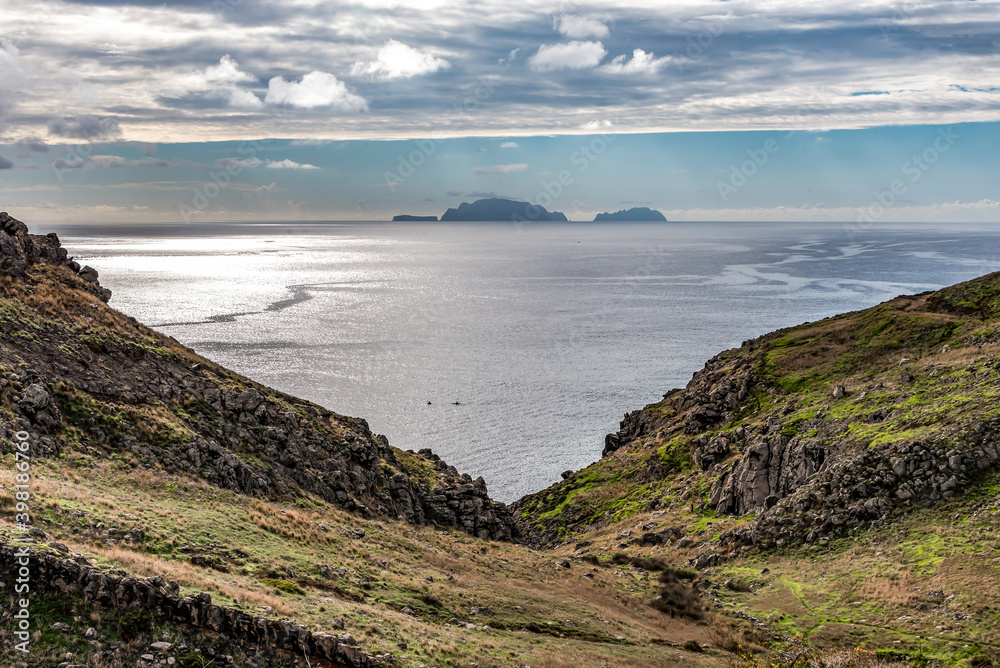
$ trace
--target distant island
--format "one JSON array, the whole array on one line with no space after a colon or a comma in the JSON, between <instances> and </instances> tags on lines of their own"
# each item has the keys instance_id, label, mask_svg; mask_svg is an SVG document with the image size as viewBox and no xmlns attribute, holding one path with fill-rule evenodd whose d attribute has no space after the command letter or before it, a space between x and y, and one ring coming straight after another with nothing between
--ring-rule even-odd
<instances>
[{"instance_id":1,"label":"distant island","mask_svg":"<svg viewBox=\"0 0 1000 668\"><path fill-rule=\"evenodd\" d=\"M438 217L433 215L427 216L401 214L393 217L392 222L434 222L438 221Z\"/></svg>"},{"instance_id":2,"label":"distant island","mask_svg":"<svg viewBox=\"0 0 1000 668\"><path fill-rule=\"evenodd\" d=\"M441 216L440 221L477 221L481 222L492 221L529 221L533 222L548 221L555 221L566 222L567 218L563 213L547 211L544 207L525 202L499 198L480 199L470 204L465 202L456 208L450 208Z\"/></svg>"},{"instance_id":3,"label":"distant island","mask_svg":"<svg viewBox=\"0 0 1000 668\"><path fill-rule=\"evenodd\" d=\"M645 207L636 207L625 210L620 210L613 213L603 213L599 214L595 217L594 222L668 222L661 212Z\"/></svg>"},{"instance_id":4,"label":"distant island","mask_svg":"<svg viewBox=\"0 0 1000 668\"><path fill-rule=\"evenodd\" d=\"M479 199L471 203L463 202L456 208L450 208L440 217L440 221L449 222L485 222L508 221L541 222L569 222L565 214L557 211L548 211L545 207L527 202L501 198ZM610 213L600 213L595 217L594 222L667 222L665 216L659 211L645 207L637 207ZM405 214L400 214L393 217L392 222L435 222L439 220L437 216L424 216Z\"/></svg>"}]
</instances>

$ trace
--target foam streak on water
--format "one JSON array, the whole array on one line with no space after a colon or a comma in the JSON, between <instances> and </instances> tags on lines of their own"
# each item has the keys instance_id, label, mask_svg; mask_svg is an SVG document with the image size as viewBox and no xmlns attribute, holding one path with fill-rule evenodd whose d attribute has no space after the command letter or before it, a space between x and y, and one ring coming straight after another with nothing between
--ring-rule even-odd
<instances>
[{"instance_id":1,"label":"foam streak on water","mask_svg":"<svg viewBox=\"0 0 1000 668\"><path fill-rule=\"evenodd\" d=\"M882 226L850 239L839 224L546 224L517 229L505 224L304 224L61 229L65 244L80 261L95 266L114 293L112 305L249 377L343 413L366 417L374 430L405 450L429 447L462 470L485 477L495 498L511 500L549 485L564 470L582 467L599 457L605 433L616 430L622 414L656 400L669 388L682 385L715 353L770 330L876 304L897 295L940 287L999 269L1000 232L984 225Z\"/></svg>"}]
</instances>

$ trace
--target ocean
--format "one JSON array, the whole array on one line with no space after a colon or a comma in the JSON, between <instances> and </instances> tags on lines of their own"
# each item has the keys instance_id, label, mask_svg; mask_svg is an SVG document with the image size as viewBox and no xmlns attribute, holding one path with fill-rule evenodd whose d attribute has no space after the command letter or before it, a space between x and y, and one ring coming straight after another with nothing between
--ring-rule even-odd
<instances>
[{"instance_id":1,"label":"ocean","mask_svg":"<svg viewBox=\"0 0 1000 668\"><path fill-rule=\"evenodd\" d=\"M605 434L616 430L623 414L659 399L670 388L683 386L712 355L774 329L874 305L900 294L930 290L1000 269L1000 227L978 224L876 224L865 230L818 223L550 223L517 228L510 224L358 223L53 226L77 260L100 270L102 283L113 290L112 306L254 380L313 401L339 413L365 417L373 430L401 449L429 448L465 473L486 478L492 497L508 502L558 481L561 471L582 468L600 457Z\"/></svg>"}]
</instances>

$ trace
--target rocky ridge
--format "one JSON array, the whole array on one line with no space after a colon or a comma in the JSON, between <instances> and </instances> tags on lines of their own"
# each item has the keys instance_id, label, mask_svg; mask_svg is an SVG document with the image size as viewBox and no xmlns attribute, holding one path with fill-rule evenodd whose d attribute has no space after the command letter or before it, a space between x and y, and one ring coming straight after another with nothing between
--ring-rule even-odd
<instances>
[{"instance_id":1,"label":"rocky ridge","mask_svg":"<svg viewBox=\"0 0 1000 668\"><path fill-rule=\"evenodd\" d=\"M258 497L287 498L308 493L362 515L398 516L411 523L456 527L482 538L509 540L518 532L506 506L489 498L484 480L461 474L428 451L406 453L390 446L386 438L372 433L364 420L341 415L244 379L104 305L111 293L99 284L96 271L73 262L55 235L30 235L25 225L4 213L0 215L0 415L0 440L9 441L17 430L25 429L40 436L34 454L51 457L73 450L101 458L126 455L138 466L161 468L168 473L198 476L219 487Z\"/></svg>"}]
</instances>

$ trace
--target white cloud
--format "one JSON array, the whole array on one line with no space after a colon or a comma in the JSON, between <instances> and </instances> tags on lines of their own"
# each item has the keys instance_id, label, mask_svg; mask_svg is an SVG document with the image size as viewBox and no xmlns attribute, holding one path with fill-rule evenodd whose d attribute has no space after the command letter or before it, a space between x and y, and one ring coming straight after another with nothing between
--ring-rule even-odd
<instances>
[{"instance_id":1,"label":"white cloud","mask_svg":"<svg viewBox=\"0 0 1000 668\"><path fill-rule=\"evenodd\" d=\"M512 64L517 57L521 49L518 47L510 51L507 56L498 59L498 65L504 66L508 66Z\"/></svg>"},{"instance_id":2,"label":"white cloud","mask_svg":"<svg viewBox=\"0 0 1000 668\"><path fill-rule=\"evenodd\" d=\"M593 120L580 125L580 129L589 131L604 130L610 129L614 125L610 120Z\"/></svg>"},{"instance_id":3,"label":"white cloud","mask_svg":"<svg viewBox=\"0 0 1000 668\"><path fill-rule=\"evenodd\" d=\"M309 164L305 164L297 163L287 158L280 161L268 161L266 165L267 168L276 169L319 169L319 167Z\"/></svg>"},{"instance_id":4,"label":"white cloud","mask_svg":"<svg viewBox=\"0 0 1000 668\"><path fill-rule=\"evenodd\" d=\"M418 50L395 40L389 40L379 51L376 61L360 61L353 64L352 74L356 76L371 76L384 79L393 79L408 78L431 73L448 68L452 65L446 60L427 54L422 53Z\"/></svg>"},{"instance_id":5,"label":"white cloud","mask_svg":"<svg viewBox=\"0 0 1000 668\"><path fill-rule=\"evenodd\" d=\"M503 164L493 165L475 168L472 173L481 175L504 174L512 172L526 171L529 165L522 163L516 164Z\"/></svg>"},{"instance_id":6,"label":"white cloud","mask_svg":"<svg viewBox=\"0 0 1000 668\"><path fill-rule=\"evenodd\" d=\"M505 149L514 149L519 148L519 144L517 142L509 141L508 142L504 142L500 144L500 148Z\"/></svg>"},{"instance_id":7,"label":"white cloud","mask_svg":"<svg viewBox=\"0 0 1000 668\"><path fill-rule=\"evenodd\" d=\"M256 95L249 91L233 87L227 90L225 96L231 106L239 108L254 108L261 107L263 103Z\"/></svg>"},{"instance_id":8,"label":"white cloud","mask_svg":"<svg viewBox=\"0 0 1000 668\"><path fill-rule=\"evenodd\" d=\"M263 161L255 157L242 159L238 158L223 158L216 161L214 166L221 168L226 168L231 167L244 169L247 168L254 168L263 164Z\"/></svg>"},{"instance_id":9,"label":"white cloud","mask_svg":"<svg viewBox=\"0 0 1000 668\"><path fill-rule=\"evenodd\" d=\"M251 74L240 69L239 64L227 53L221 57L217 65L210 66L202 71L198 71L185 75L169 86L169 94L175 96L196 93L203 93L212 98L227 100L230 106L240 108L259 108L263 104L257 96L248 90L239 88L237 84L256 82L257 78Z\"/></svg>"},{"instance_id":10,"label":"white cloud","mask_svg":"<svg viewBox=\"0 0 1000 668\"><path fill-rule=\"evenodd\" d=\"M207 67L204 73L204 78L207 83L220 84L246 82L255 82L257 78L245 71L240 70L237 62L228 54L221 57L218 65Z\"/></svg>"},{"instance_id":11,"label":"white cloud","mask_svg":"<svg viewBox=\"0 0 1000 668\"><path fill-rule=\"evenodd\" d=\"M606 37L610 34L610 30L605 24L598 20L591 17L564 14L555 19L554 26L558 32L571 39L602 38Z\"/></svg>"},{"instance_id":12,"label":"white cloud","mask_svg":"<svg viewBox=\"0 0 1000 668\"><path fill-rule=\"evenodd\" d=\"M602 71L615 74L655 74L671 60L670 56L655 59L654 54L645 52L641 49L635 49L631 59L627 61L624 54L616 57L609 63L601 67Z\"/></svg>"},{"instance_id":13,"label":"white cloud","mask_svg":"<svg viewBox=\"0 0 1000 668\"><path fill-rule=\"evenodd\" d=\"M574 41L567 43L561 43L553 45L542 45L538 50L528 61L532 69L540 71L562 69L582 69L596 67L606 54L606 50L601 42L589 41L585 42Z\"/></svg>"},{"instance_id":14,"label":"white cloud","mask_svg":"<svg viewBox=\"0 0 1000 668\"><path fill-rule=\"evenodd\" d=\"M331 74L319 71L314 71L305 75L301 82L287 81L282 76L274 77L269 81L267 94L265 100L268 104L287 104L291 106L309 109L319 107L332 107L345 111L367 111L368 105L365 99L349 91L344 83Z\"/></svg>"}]
</instances>

